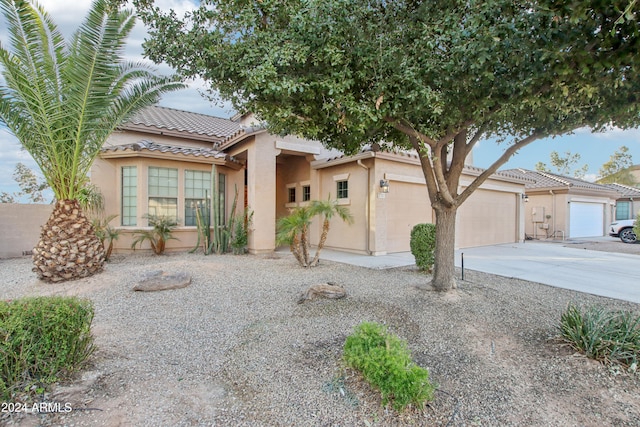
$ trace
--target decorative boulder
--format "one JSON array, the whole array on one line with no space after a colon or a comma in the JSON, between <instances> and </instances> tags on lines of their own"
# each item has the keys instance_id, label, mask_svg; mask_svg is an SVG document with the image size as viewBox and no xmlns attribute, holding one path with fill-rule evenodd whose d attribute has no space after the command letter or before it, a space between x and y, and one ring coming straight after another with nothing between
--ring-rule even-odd
<instances>
[{"instance_id":1,"label":"decorative boulder","mask_svg":"<svg viewBox=\"0 0 640 427\"><path fill-rule=\"evenodd\" d=\"M191 283L191 275L183 272L175 273L166 273L162 271L157 271L152 273L138 283L133 289L135 291L142 291L147 292L183 288L187 286Z\"/></svg>"},{"instance_id":2,"label":"decorative boulder","mask_svg":"<svg viewBox=\"0 0 640 427\"><path fill-rule=\"evenodd\" d=\"M327 283L314 285L302 294L298 300L298 304L304 303L306 301L314 299L317 297L332 299L337 299L346 297L346 291L342 285L337 285L328 281Z\"/></svg>"}]
</instances>

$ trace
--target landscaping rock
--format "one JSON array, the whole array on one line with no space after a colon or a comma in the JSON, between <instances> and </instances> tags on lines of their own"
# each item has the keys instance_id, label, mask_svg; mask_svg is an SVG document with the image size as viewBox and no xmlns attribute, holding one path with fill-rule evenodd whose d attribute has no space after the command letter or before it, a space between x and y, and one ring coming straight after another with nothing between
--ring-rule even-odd
<instances>
[{"instance_id":1,"label":"landscaping rock","mask_svg":"<svg viewBox=\"0 0 640 427\"><path fill-rule=\"evenodd\" d=\"M133 289L135 291L142 291L147 292L183 288L187 286L191 283L191 275L183 272L175 273L166 273L162 271L155 271L139 282Z\"/></svg>"},{"instance_id":2,"label":"landscaping rock","mask_svg":"<svg viewBox=\"0 0 640 427\"><path fill-rule=\"evenodd\" d=\"M325 283L311 286L307 291L302 294L298 300L299 304L303 303L308 300L311 300L317 297L327 298L331 299L335 299L344 298L346 295L346 291L343 286L339 285L329 282Z\"/></svg>"}]
</instances>

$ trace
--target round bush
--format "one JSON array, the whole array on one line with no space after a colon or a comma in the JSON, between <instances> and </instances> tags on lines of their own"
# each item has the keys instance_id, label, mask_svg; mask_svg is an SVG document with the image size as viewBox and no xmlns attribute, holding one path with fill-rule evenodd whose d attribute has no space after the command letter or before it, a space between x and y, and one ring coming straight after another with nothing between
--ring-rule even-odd
<instances>
[{"instance_id":1,"label":"round bush","mask_svg":"<svg viewBox=\"0 0 640 427\"><path fill-rule=\"evenodd\" d=\"M435 240L436 228L435 224L427 223L422 223L414 226L411 232L410 239L410 246L411 252L415 258L417 266L422 270L431 271L434 264L434 257L436 238Z\"/></svg>"}]
</instances>

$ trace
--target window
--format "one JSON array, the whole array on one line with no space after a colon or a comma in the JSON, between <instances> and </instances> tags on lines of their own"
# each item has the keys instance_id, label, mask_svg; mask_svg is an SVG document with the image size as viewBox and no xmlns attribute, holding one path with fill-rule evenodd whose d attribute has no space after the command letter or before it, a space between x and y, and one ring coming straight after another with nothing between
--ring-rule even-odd
<instances>
[{"instance_id":1,"label":"window","mask_svg":"<svg viewBox=\"0 0 640 427\"><path fill-rule=\"evenodd\" d=\"M122 173L121 178L121 226L133 226L137 225L137 170L136 166L124 166L121 170Z\"/></svg>"},{"instance_id":2,"label":"window","mask_svg":"<svg viewBox=\"0 0 640 427\"><path fill-rule=\"evenodd\" d=\"M310 185L306 185L302 187L302 200L303 202L312 200L311 199Z\"/></svg>"},{"instance_id":3,"label":"window","mask_svg":"<svg viewBox=\"0 0 640 427\"><path fill-rule=\"evenodd\" d=\"M288 188L288 203L295 203L296 201L296 188L294 187L290 187L292 188Z\"/></svg>"},{"instance_id":4,"label":"window","mask_svg":"<svg viewBox=\"0 0 640 427\"><path fill-rule=\"evenodd\" d=\"M196 209L200 208L200 213L210 220L210 207L207 201L211 199L211 173L204 171L195 171L185 170L185 216L185 226L197 226Z\"/></svg>"},{"instance_id":5,"label":"window","mask_svg":"<svg viewBox=\"0 0 640 427\"><path fill-rule=\"evenodd\" d=\"M619 220L632 219L630 215L630 202L626 201L618 201L616 204L616 220Z\"/></svg>"},{"instance_id":6,"label":"window","mask_svg":"<svg viewBox=\"0 0 640 427\"><path fill-rule=\"evenodd\" d=\"M348 181L344 180L345 181L337 181L337 198L340 199L348 198Z\"/></svg>"},{"instance_id":7,"label":"window","mask_svg":"<svg viewBox=\"0 0 640 427\"><path fill-rule=\"evenodd\" d=\"M178 184L178 170L174 169L157 167L149 167L148 187L149 201L148 212L150 215L167 217L177 221L177 206Z\"/></svg>"}]
</instances>

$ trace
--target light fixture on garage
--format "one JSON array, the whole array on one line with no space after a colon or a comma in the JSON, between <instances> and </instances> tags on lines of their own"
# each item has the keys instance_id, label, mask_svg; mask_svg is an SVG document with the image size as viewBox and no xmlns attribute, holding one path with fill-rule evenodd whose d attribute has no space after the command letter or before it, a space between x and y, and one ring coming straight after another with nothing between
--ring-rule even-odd
<instances>
[{"instance_id":1,"label":"light fixture on garage","mask_svg":"<svg viewBox=\"0 0 640 427\"><path fill-rule=\"evenodd\" d=\"M382 193L388 193L389 191L389 181L384 179L380 180L380 188Z\"/></svg>"},{"instance_id":2,"label":"light fixture on garage","mask_svg":"<svg viewBox=\"0 0 640 427\"><path fill-rule=\"evenodd\" d=\"M525 194L521 194L522 199L526 204L529 200L529 196Z\"/></svg>"}]
</instances>

